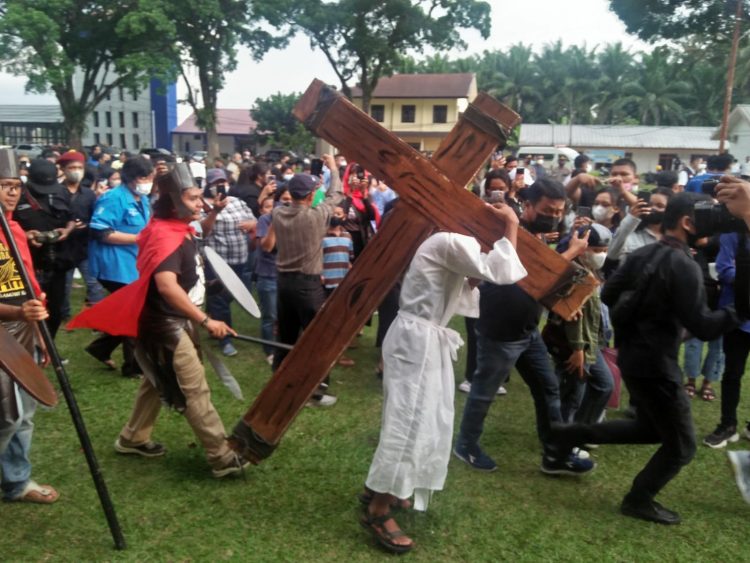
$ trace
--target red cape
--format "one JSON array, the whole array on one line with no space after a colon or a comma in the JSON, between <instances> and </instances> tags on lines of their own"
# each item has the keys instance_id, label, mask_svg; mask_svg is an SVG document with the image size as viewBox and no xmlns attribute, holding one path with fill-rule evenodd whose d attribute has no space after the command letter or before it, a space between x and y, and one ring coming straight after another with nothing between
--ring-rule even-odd
<instances>
[{"instance_id":1,"label":"red cape","mask_svg":"<svg viewBox=\"0 0 750 563\"><path fill-rule=\"evenodd\" d=\"M189 224L176 220L152 219L138 236L137 241L139 248L137 263L139 279L115 292L95 305L76 316L67 325L67 329L88 328L96 329L111 335L134 337L138 336L138 321L145 302L151 277L156 267L160 264L179 247L187 234L194 231Z\"/></svg>"},{"instance_id":2,"label":"red cape","mask_svg":"<svg viewBox=\"0 0 750 563\"><path fill-rule=\"evenodd\" d=\"M42 292L35 275L35 269L33 264L26 234L20 225L12 219L12 213L6 213L6 218L12 234L20 253L21 258L29 276L34 294L38 297ZM0 240L9 251L8 243L2 230L0 230ZM19 271L20 267L16 266Z\"/></svg>"},{"instance_id":3,"label":"red cape","mask_svg":"<svg viewBox=\"0 0 750 563\"><path fill-rule=\"evenodd\" d=\"M353 205L362 213L367 213L364 200L370 194L364 194L358 189L355 190L351 185L349 181L354 166L356 166L356 163L350 163L346 167L342 181L343 189L343 193L351 198ZM369 206L374 216L376 227L379 227L381 218L379 211L376 206L369 202ZM365 177L369 180L371 174L367 171L365 171Z\"/></svg>"}]
</instances>

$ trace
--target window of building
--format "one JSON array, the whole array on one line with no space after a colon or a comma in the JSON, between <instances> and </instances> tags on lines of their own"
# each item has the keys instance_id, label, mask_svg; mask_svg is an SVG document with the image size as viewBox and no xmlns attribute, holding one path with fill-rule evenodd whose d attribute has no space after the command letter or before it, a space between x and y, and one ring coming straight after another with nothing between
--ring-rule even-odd
<instances>
[{"instance_id":1,"label":"window of building","mask_svg":"<svg viewBox=\"0 0 750 563\"><path fill-rule=\"evenodd\" d=\"M125 126L125 112L120 111L119 114L119 124L120 128L124 128Z\"/></svg>"},{"instance_id":2,"label":"window of building","mask_svg":"<svg viewBox=\"0 0 750 563\"><path fill-rule=\"evenodd\" d=\"M374 120L378 122L384 122L384 105L371 105L371 115Z\"/></svg>"},{"instance_id":3,"label":"window of building","mask_svg":"<svg viewBox=\"0 0 750 563\"><path fill-rule=\"evenodd\" d=\"M100 138L100 134L98 133L94 133L94 143L96 144L100 144L101 142Z\"/></svg>"},{"instance_id":4,"label":"window of building","mask_svg":"<svg viewBox=\"0 0 750 563\"><path fill-rule=\"evenodd\" d=\"M113 137L111 133L107 133L106 136L107 145L110 146L114 145L113 144Z\"/></svg>"},{"instance_id":5,"label":"window of building","mask_svg":"<svg viewBox=\"0 0 750 563\"><path fill-rule=\"evenodd\" d=\"M119 99L119 101L123 102L124 100L124 89L121 85L118 89Z\"/></svg>"},{"instance_id":6,"label":"window of building","mask_svg":"<svg viewBox=\"0 0 750 563\"><path fill-rule=\"evenodd\" d=\"M675 161L679 158L677 154L659 154L658 162L662 169L663 170L673 170Z\"/></svg>"},{"instance_id":7,"label":"window of building","mask_svg":"<svg viewBox=\"0 0 750 563\"><path fill-rule=\"evenodd\" d=\"M401 110L401 123L414 123L416 114L416 105L402 105Z\"/></svg>"},{"instance_id":8,"label":"window of building","mask_svg":"<svg viewBox=\"0 0 750 563\"><path fill-rule=\"evenodd\" d=\"M195 134L194 136L193 134L193 139L196 140L200 140L202 139L202 135L200 134Z\"/></svg>"},{"instance_id":9,"label":"window of building","mask_svg":"<svg viewBox=\"0 0 750 563\"><path fill-rule=\"evenodd\" d=\"M133 101L137 101L138 99L138 92L136 91L132 91Z\"/></svg>"},{"instance_id":10,"label":"window of building","mask_svg":"<svg viewBox=\"0 0 750 563\"><path fill-rule=\"evenodd\" d=\"M106 100L109 101L111 100L111 96L110 92L107 92L106 96Z\"/></svg>"},{"instance_id":11,"label":"window of building","mask_svg":"<svg viewBox=\"0 0 750 563\"><path fill-rule=\"evenodd\" d=\"M133 134L133 148L137 149L140 148L140 141L139 134Z\"/></svg>"},{"instance_id":12,"label":"window of building","mask_svg":"<svg viewBox=\"0 0 750 563\"><path fill-rule=\"evenodd\" d=\"M138 112L132 112L132 123L134 128L138 128L139 127L139 123Z\"/></svg>"},{"instance_id":13,"label":"window of building","mask_svg":"<svg viewBox=\"0 0 750 563\"><path fill-rule=\"evenodd\" d=\"M124 149L127 148L126 137L126 135L122 133L119 136L119 138L120 148Z\"/></svg>"},{"instance_id":14,"label":"window of building","mask_svg":"<svg viewBox=\"0 0 750 563\"><path fill-rule=\"evenodd\" d=\"M447 123L447 112L448 108L447 105L433 105L433 123Z\"/></svg>"},{"instance_id":15,"label":"window of building","mask_svg":"<svg viewBox=\"0 0 750 563\"><path fill-rule=\"evenodd\" d=\"M107 128L111 128L112 126L112 116L110 111L106 111L105 114L105 124Z\"/></svg>"},{"instance_id":16,"label":"window of building","mask_svg":"<svg viewBox=\"0 0 750 563\"><path fill-rule=\"evenodd\" d=\"M99 115L98 111L94 111L93 114L93 121L94 127L99 127Z\"/></svg>"},{"instance_id":17,"label":"window of building","mask_svg":"<svg viewBox=\"0 0 750 563\"><path fill-rule=\"evenodd\" d=\"M417 150L421 150L421 142L409 142L408 145Z\"/></svg>"}]
</instances>

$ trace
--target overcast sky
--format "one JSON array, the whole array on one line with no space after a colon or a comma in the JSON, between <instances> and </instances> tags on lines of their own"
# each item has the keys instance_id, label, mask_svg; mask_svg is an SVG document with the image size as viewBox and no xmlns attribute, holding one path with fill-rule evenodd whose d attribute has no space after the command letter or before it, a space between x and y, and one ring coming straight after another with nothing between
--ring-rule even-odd
<instances>
[{"instance_id":1,"label":"overcast sky","mask_svg":"<svg viewBox=\"0 0 750 563\"><path fill-rule=\"evenodd\" d=\"M546 43L562 40L564 45L586 44L590 47L620 41L627 47L636 50L646 47L625 32L624 24L610 11L608 0L578 0L571 2L556 0L537 0L527 3L505 0L489 0L492 7L492 28L490 37L485 41L476 31L463 33L468 46L467 51L456 51L450 54L457 56L479 53L487 49L502 49L519 42L533 45L538 50ZM219 95L219 108L250 108L256 98L263 98L277 92L303 91L315 77L332 84L338 84L336 77L322 53L311 49L307 39L299 36L292 40L286 49L270 51L261 62L255 63L247 50L241 51L237 70L228 76L225 88ZM53 95L29 95L24 92L25 78L0 73L0 104L53 104L57 102ZM178 108L179 122L191 113L184 104ZM184 86L178 83L178 97L184 97Z\"/></svg>"}]
</instances>

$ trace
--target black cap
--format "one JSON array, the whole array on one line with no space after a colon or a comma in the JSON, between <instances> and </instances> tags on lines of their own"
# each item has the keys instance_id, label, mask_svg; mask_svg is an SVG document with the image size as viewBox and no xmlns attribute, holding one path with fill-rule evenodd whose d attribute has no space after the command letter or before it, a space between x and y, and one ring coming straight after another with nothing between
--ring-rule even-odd
<instances>
[{"instance_id":1,"label":"black cap","mask_svg":"<svg viewBox=\"0 0 750 563\"><path fill-rule=\"evenodd\" d=\"M288 182L287 186L293 199L301 200L311 193L317 186L320 180L317 178L308 174L295 174Z\"/></svg>"},{"instance_id":2,"label":"black cap","mask_svg":"<svg viewBox=\"0 0 750 563\"><path fill-rule=\"evenodd\" d=\"M0 178L9 179L18 179L19 176L15 151L12 149L4 148L6 149L0 149Z\"/></svg>"},{"instance_id":3,"label":"black cap","mask_svg":"<svg viewBox=\"0 0 750 563\"><path fill-rule=\"evenodd\" d=\"M197 183L192 175L188 164L184 163L177 163L169 172L157 178L156 182L159 194L159 198L165 197L169 197L180 218L188 217L192 216L192 212L183 204L181 196L182 192L187 189L198 187Z\"/></svg>"},{"instance_id":4,"label":"black cap","mask_svg":"<svg viewBox=\"0 0 750 563\"><path fill-rule=\"evenodd\" d=\"M32 160L28 170L28 176L27 185L32 188L35 192L42 194L51 194L56 192L60 186L57 179L57 168L55 164L43 158L37 158Z\"/></svg>"}]
</instances>

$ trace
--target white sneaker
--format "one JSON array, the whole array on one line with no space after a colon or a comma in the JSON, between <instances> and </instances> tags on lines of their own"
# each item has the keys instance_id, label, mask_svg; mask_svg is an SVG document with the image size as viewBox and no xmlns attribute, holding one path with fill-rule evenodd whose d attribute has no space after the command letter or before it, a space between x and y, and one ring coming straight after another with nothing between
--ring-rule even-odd
<instances>
[{"instance_id":1,"label":"white sneaker","mask_svg":"<svg viewBox=\"0 0 750 563\"><path fill-rule=\"evenodd\" d=\"M590 455L588 451L582 449L577 447L574 447L571 452L572 454L580 459L589 459Z\"/></svg>"},{"instance_id":2,"label":"white sneaker","mask_svg":"<svg viewBox=\"0 0 750 563\"><path fill-rule=\"evenodd\" d=\"M269 365L273 365L274 358L274 354L268 354L270 355L266 356L266 361Z\"/></svg>"},{"instance_id":3,"label":"white sneaker","mask_svg":"<svg viewBox=\"0 0 750 563\"><path fill-rule=\"evenodd\" d=\"M730 462L734 471L736 482L739 490L743 498L746 502L750 503L750 451L734 451L728 452Z\"/></svg>"},{"instance_id":4,"label":"white sneaker","mask_svg":"<svg viewBox=\"0 0 750 563\"><path fill-rule=\"evenodd\" d=\"M471 384L469 381L465 380L458 386L458 390L464 393L470 393L471 388Z\"/></svg>"},{"instance_id":5,"label":"white sneaker","mask_svg":"<svg viewBox=\"0 0 750 563\"><path fill-rule=\"evenodd\" d=\"M307 407L329 407L334 405L337 401L337 397L330 395L325 394L317 398L314 397L309 400L306 404Z\"/></svg>"},{"instance_id":6,"label":"white sneaker","mask_svg":"<svg viewBox=\"0 0 750 563\"><path fill-rule=\"evenodd\" d=\"M508 393L507 389L505 387L501 385L498 389L496 395L500 396L505 395L509 394Z\"/></svg>"}]
</instances>

